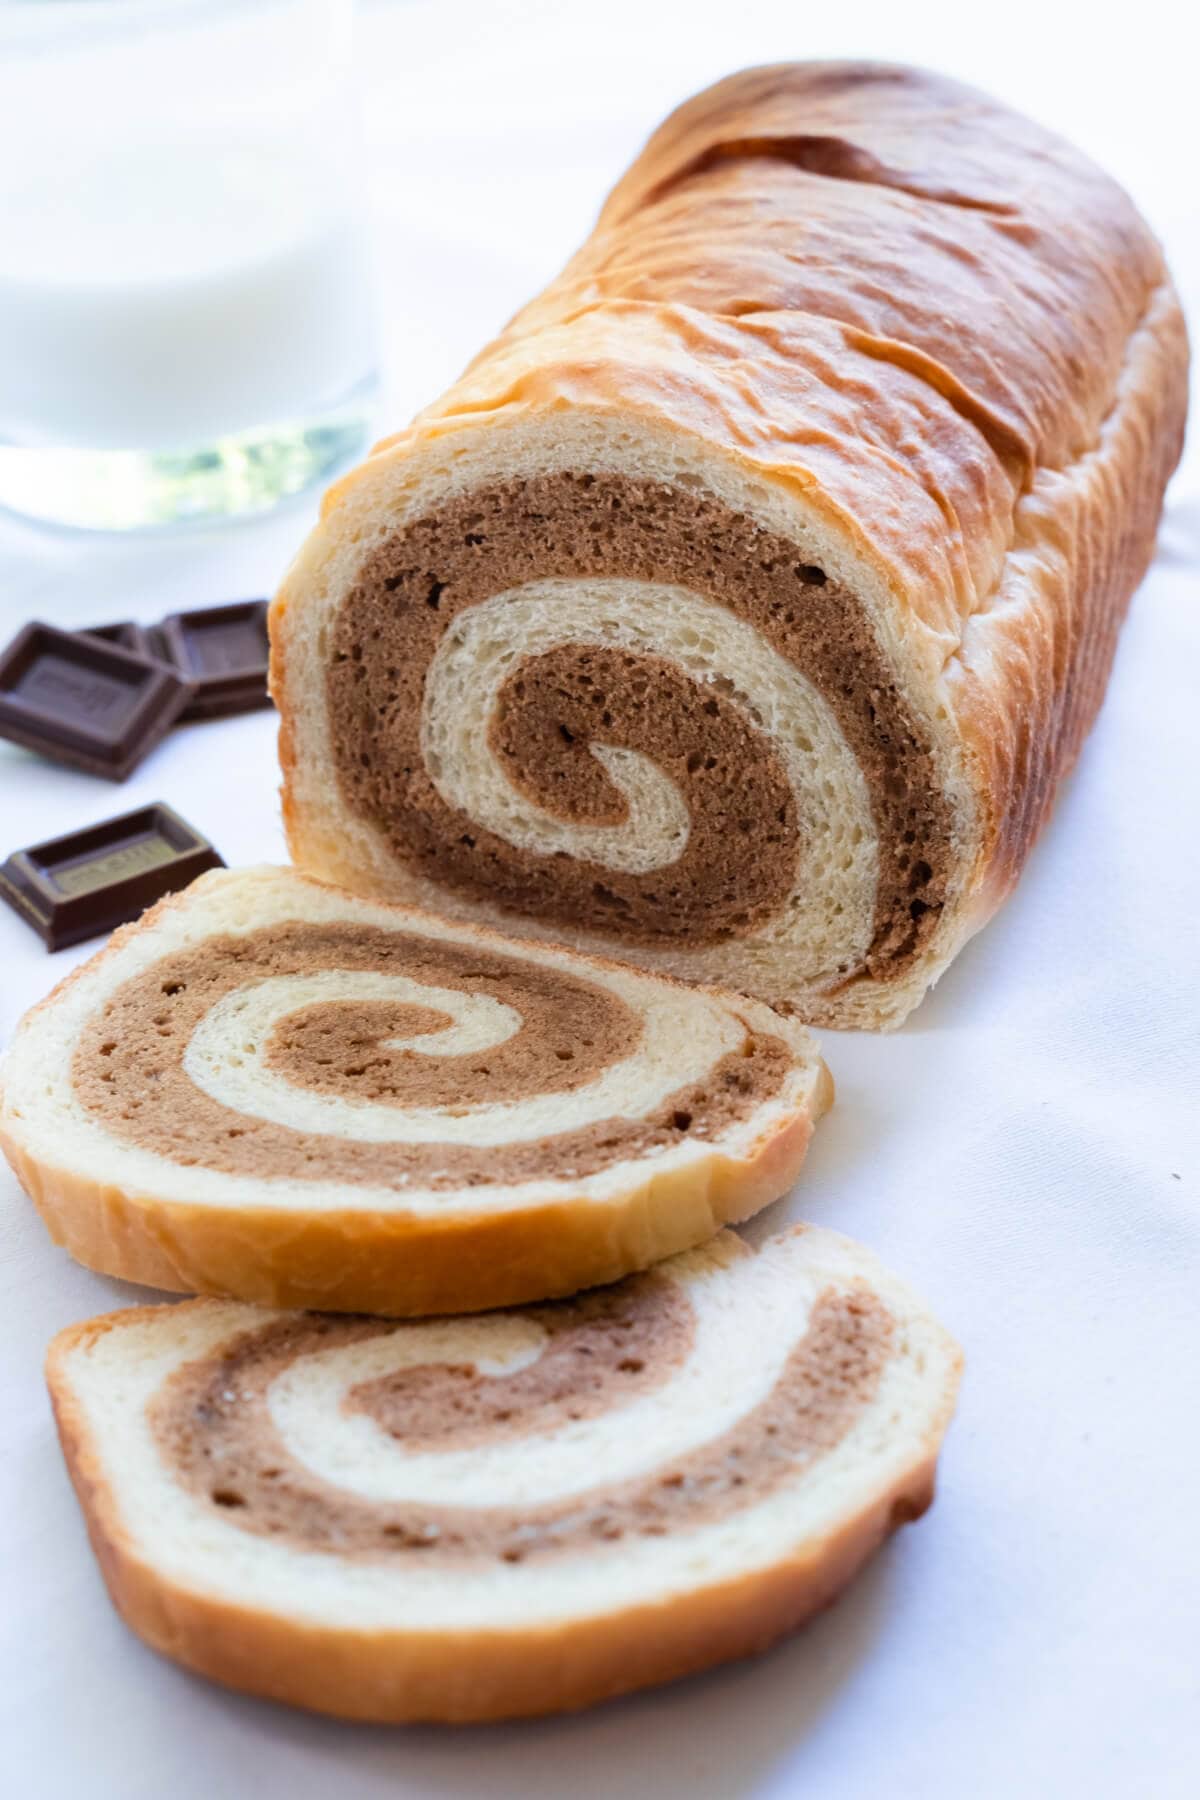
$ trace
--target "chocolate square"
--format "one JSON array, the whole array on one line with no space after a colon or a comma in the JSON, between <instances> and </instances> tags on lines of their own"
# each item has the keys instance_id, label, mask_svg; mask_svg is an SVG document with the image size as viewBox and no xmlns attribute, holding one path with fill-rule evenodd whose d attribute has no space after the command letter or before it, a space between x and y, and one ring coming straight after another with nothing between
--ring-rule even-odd
<instances>
[{"instance_id":1,"label":"chocolate square","mask_svg":"<svg viewBox=\"0 0 1200 1800\"><path fill-rule=\"evenodd\" d=\"M0 657L0 735L56 761L116 781L122 781L174 723L187 699L187 688L174 671L95 636L65 631L35 621L21 630Z\"/></svg>"},{"instance_id":2,"label":"chocolate square","mask_svg":"<svg viewBox=\"0 0 1200 1800\"><path fill-rule=\"evenodd\" d=\"M120 621L103 625L88 627L81 635L99 639L152 661L162 661L155 647L151 629L133 621Z\"/></svg>"},{"instance_id":3,"label":"chocolate square","mask_svg":"<svg viewBox=\"0 0 1200 1800\"><path fill-rule=\"evenodd\" d=\"M100 935L140 916L144 909L167 893L178 891L207 870L226 866L212 845L168 806L160 802L12 854L0 868L0 896L40 934L51 951Z\"/></svg>"},{"instance_id":4,"label":"chocolate square","mask_svg":"<svg viewBox=\"0 0 1200 1800\"><path fill-rule=\"evenodd\" d=\"M170 614L157 629L154 639L157 651L188 684L192 694L181 716L185 719L199 719L232 714L270 705L267 683L269 644L267 628L268 601L260 599Z\"/></svg>"}]
</instances>

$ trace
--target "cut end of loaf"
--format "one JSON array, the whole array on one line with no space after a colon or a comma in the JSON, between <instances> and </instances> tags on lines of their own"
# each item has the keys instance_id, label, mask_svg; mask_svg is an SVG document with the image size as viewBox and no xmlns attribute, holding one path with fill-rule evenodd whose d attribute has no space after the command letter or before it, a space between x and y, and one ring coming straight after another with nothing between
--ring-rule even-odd
<instances>
[{"instance_id":1,"label":"cut end of loaf","mask_svg":"<svg viewBox=\"0 0 1200 1800\"><path fill-rule=\"evenodd\" d=\"M802 533L763 492L674 465L645 437L634 452L577 422L554 433L512 428L457 467L439 440L390 473L363 471L378 493L350 547L291 577L274 611L275 692L283 716L284 810L293 855L316 873L351 887L606 953L692 980L723 982L808 1018L855 1024L906 1012L932 977L962 880L962 806L945 791L945 747L888 662L843 552L817 533Z\"/></svg>"}]
</instances>

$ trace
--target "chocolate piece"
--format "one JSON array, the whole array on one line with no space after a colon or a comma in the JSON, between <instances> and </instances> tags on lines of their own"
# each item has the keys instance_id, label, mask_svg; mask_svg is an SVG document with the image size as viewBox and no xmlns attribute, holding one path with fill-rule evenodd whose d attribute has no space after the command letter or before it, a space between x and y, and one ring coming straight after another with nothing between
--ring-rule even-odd
<instances>
[{"instance_id":1,"label":"chocolate piece","mask_svg":"<svg viewBox=\"0 0 1200 1800\"><path fill-rule=\"evenodd\" d=\"M182 889L203 872L226 865L211 844L165 804L157 803L12 854L0 868L0 896L40 934L51 952L102 934L139 916L145 908L168 893Z\"/></svg>"},{"instance_id":2,"label":"chocolate piece","mask_svg":"<svg viewBox=\"0 0 1200 1800\"><path fill-rule=\"evenodd\" d=\"M68 632L37 622L25 626L0 657L0 735L52 759L115 781L123 781L177 719L187 698L187 687L173 671L93 635Z\"/></svg>"},{"instance_id":3,"label":"chocolate piece","mask_svg":"<svg viewBox=\"0 0 1200 1800\"><path fill-rule=\"evenodd\" d=\"M155 652L171 665L187 684L192 693L181 716L186 720L228 715L269 705L267 678L269 648L266 600L252 600L170 614L154 632Z\"/></svg>"},{"instance_id":4,"label":"chocolate piece","mask_svg":"<svg viewBox=\"0 0 1200 1800\"><path fill-rule=\"evenodd\" d=\"M90 627L78 635L96 638L151 661L163 661L154 643L151 629L133 621L121 621L103 625Z\"/></svg>"}]
</instances>

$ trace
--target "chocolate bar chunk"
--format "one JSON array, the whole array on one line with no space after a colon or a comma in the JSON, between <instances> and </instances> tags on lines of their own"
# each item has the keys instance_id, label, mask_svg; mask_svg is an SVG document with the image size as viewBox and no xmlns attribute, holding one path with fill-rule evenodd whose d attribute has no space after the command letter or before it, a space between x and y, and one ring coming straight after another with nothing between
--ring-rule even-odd
<instances>
[{"instance_id":1,"label":"chocolate bar chunk","mask_svg":"<svg viewBox=\"0 0 1200 1800\"><path fill-rule=\"evenodd\" d=\"M82 635L96 638L152 661L161 660L153 641L151 630L133 621L121 621L104 625L89 627Z\"/></svg>"},{"instance_id":2,"label":"chocolate bar chunk","mask_svg":"<svg viewBox=\"0 0 1200 1800\"><path fill-rule=\"evenodd\" d=\"M252 600L170 614L153 634L157 652L188 684L192 694L181 716L185 719L201 719L231 714L269 705L267 674L269 648L266 600Z\"/></svg>"},{"instance_id":3,"label":"chocolate bar chunk","mask_svg":"<svg viewBox=\"0 0 1200 1800\"><path fill-rule=\"evenodd\" d=\"M0 896L29 923L53 951L105 933L134 918L163 895L181 889L202 872L226 865L213 846L168 806L158 803L12 854L0 868Z\"/></svg>"},{"instance_id":4,"label":"chocolate bar chunk","mask_svg":"<svg viewBox=\"0 0 1200 1800\"><path fill-rule=\"evenodd\" d=\"M0 657L0 735L54 760L115 781L123 780L176 721L187 699L187 688L174 671L97 637L65 631L36 622L24 627Z\"/></svg>"}]
</instances>

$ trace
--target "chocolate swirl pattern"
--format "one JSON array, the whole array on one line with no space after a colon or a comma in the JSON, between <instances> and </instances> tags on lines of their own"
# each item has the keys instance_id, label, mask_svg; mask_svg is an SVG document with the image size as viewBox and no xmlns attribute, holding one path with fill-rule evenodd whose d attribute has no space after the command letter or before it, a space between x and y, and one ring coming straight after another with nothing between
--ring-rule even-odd
<instances>
[{"instance_id":1,"label":"chocolate swirl pattern","mask_svg":"<svg viewBox=\"0 0 1200 1800\"><path fill-rule=\"evenodd\" d=\"M24 1021L8 1063L2 1129L8 1154L56 1233L83 1262L136 1280L259 1301L395 1314L468 1310L571 1292L645 1266L773 1200L793 1181L829 1085L805 1031L756 1004L669 983L644 973L361 902L280 869L205 879L127 932Z\"/></svg>"},{"instance_id":2,"label":"chocolate swirl pattern","mask_svg":"<svg viewBox=\"0 0 1200 1800\"><path fill-rule=\"evenodd\" d=\"M99 1478L80 1490L95 1532L136 1545L156 1606L126 1586L119 1556L105 1560L116 1599L135 1629L207 1674L330 1710L374 1717L486 1717L577 1704L722 1659L790 1629L841 1585L890 1528L923 1510L957 1381L957 1350L910 1294L864 1253L832 1234L793 1228L752 1253L728 1233L645 1274L578 1299L480 1318L406 1323L263 1311L218 1301L122 1314L64 1334L52 1354L49 1373L65 1447L76 1469L103 1444ZM280 1662L278 1643L302 1631L308 1655ZM264 1633L278 1647L261 1660Z\"/></svg>"},{"instance_id":3,"label":"chocolate swirl pattern","mask_svg":"<svg viewBox=\"0 0 1200 1800\"><path fill-rule=\"evenodd\" d=\"M932 752L914 720L891 695L861 631L847 644L846 595L789 547L687 493L621 476L562 476L486 490L419 522L368 561L337 615L325 677L330 746L342 795L419 875L434 869L457 899L526 915L559 933L581 928L647 961L741 980L748 957L786 962L794 980L815 988L842 984L911 952L940 907L948 813L934 791ZM673 583L648 578L662 563L661 534L671 533ZM612 519L620 519L621 575L612 573ZM872 672L867 691L848 686L850 673ZM826 620L815 649L810 639L818 614Z\"/></svg>"},{"instance_id":4,"label":"chocolate swirl pattern","mask_svg":"<svg viewBox=\"0 0 1200 1800\"><path fill-rule=\"evenodd\" d=\"M857 965L871 943L877 848L866 784L832 710L800 669L726 608L684 588L613 579L531 583L459 613L439 644L425 679L421 727L422 754L436 789L445 803L518 848L540 858L561 853L605 868L639 874L670 870L686 853L692 815L682 787L641 751L569 734L598 761L625 804L622 823L587 825L524 798L519 767L506 771L501 751L525 696L522 671L555 650L578 668L580 647L627 653L628 668L615 687L636 683L643 658L671 649L671 664L701 693L716 688L751 733L770 744L788 787L788 821L805 821L811 845L822 846L824 882L812 882L795 825L793 882L776 918L763 932L796 942L798 958L812 957L811 975L818 979L842 956ZM745 815L735 823L753 855L759 822ZM678 931L678 925L651 912L648 927ZM481 718L493 722L486 738L468 723ZM522 659L513 672L514 644Z\"/></svg>"},{"instance_id":5,"label":"chocolate swirl pattern","mask_svg":"<svg viewBox=\"0 0 1200 1800\"><path fill-rule=\"evenodd\" d=\"M356 891L419 903L746 991L819 1024L898 1024L1013 884L1100 703L1123 611L1150 556L1164 489L1182 444L1188 350L1181 312L1157 244L1120 189L1067 145L981 95L917 70L845 62L749 70L696 97L665 122L610 196L591 239L442 397L335 489L272 609L272 687L280 710L285 818L295 861Z\"/></svg>"}]
</instances>

